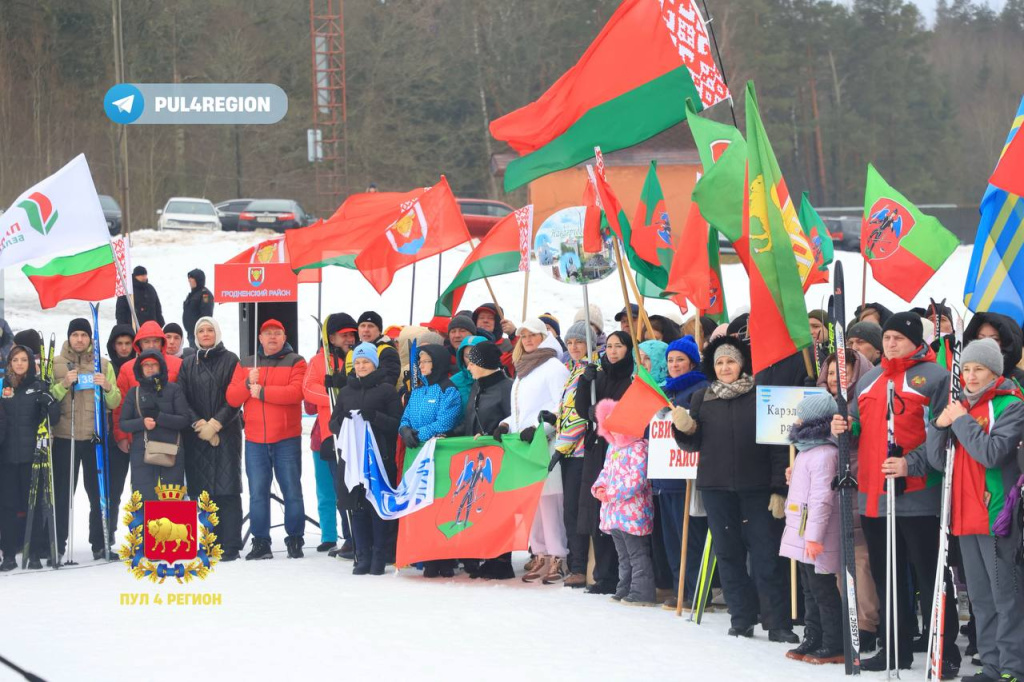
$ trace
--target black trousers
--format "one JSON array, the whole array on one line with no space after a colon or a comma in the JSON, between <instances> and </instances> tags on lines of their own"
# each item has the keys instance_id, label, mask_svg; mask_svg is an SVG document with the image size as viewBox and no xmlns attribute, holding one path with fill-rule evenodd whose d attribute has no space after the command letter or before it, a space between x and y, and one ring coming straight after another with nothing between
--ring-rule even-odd
<instances>
[{"instance_id":1,"label":"black trousers","mask_svg":"<svg viewBox=\"0 0 1024 682\"><path fill-rule=\"evenodd\" d=\"M590 537L593 542L595 562L593 576L594 582L612 590L616 588L619 578L619 559L614 541L611 535L599 531Z\"/></svg>"},{"instance_id":2,"label":"black trousers","mask_svg":"<svg viewBox=\"0 0 1024 682\"><path fill-rule=\"evenodd\" d=\"M211 500L218 506L219 525L215 527L215 532L218 536L218 542L225 553L233 550L239 553L242 549L242 528L243 516L241 494L226 494L222 495L211 496Z\"/></svg>"},{"instance_id":3,"label":"black trousers","mask_svg":"<svg viewBox=\"0 0 1024 682\"><path fill-rule=\"evenodd\" d=\"M896 630L900 658L905 661L913 660L912 643L913 596L907 578L911 566L914 571L924 621L923 633L929 630L935 571L938 557L939 522L936 516L897 516L896 521L896 564L894 568L894 579L896 583L896 603L899 621ZM886 603L886 517L874 518L862 516L861 521L868 548L870 566L882 610ZM953 587L947 570L944 574L946 604L944 624L945 632L943 651L944 660L961 663L961 653L955 642L959 633L958 610ZM885 628L891 624L891 614L885 614L878 633L879 643L883 648L887 640Z\"/></svg>"},{"instance_id":4,"label":"black trousers","mask_svg":"<svg viewBox=\"0 0 1024 682\"><path fill-rule=\"evenodd\" d=\"M104 546L99 488L97 473L96 448L91 440L77 440L75 444L74 489L77 490L80 467L90 508L88 535L92 551L101 551ZM72 471L70 439L54 438L53 443L53 466L59 553L65 554L68 537L69 499L69 482ZM108 520L110 535L106 544L113 544L113 535L120 517L117 507L117 502L111 499L108 490Z\"/></svg>"},{"instance_id":5,"label":"black trousers","mask_svg":"<svg viewBox=\"0 0 1024 682\"><path fill-rule=\"evenodd\" d=\"M563 484L563 518L566 530L568 551L567 566L571 574L586 574L589 551L589 539L587 535L576 532L583 470L583 457L574 457L561 459L561 469Z\"/></svg>"},{"instance_id":6,"label":"black trousers","mask_svg":"<svg viewBox=\"0 0 1024 682\"><path fill-rule=\"evenodd\" d=\"M817 574L813 564L796 562L802 582L804 598L804 638L832 652L842 652L844 646L841 596L839 592L835 574Z\"/></svg>"},{"instance_id":7,"label":"black trousers","mask_svg":"<svg viewBox=\"0 0 1024 682\"><path fill-rule=\"evenodd\" d=\"M32 463L9 464L5 463L0 466L0 548L5 559L14 559L16 554L22 552L25 537L32 471ZM40 486L33 526L30 554L39 557L47 556L49 552L47 534L48 529L44 527L42 490Z\"/></svg>"}]
</instances>

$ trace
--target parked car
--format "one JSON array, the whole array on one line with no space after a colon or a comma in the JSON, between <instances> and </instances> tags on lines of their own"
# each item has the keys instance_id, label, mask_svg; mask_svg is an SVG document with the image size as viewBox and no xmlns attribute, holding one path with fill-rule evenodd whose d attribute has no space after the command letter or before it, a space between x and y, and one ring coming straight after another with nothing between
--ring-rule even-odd
<instances>
[{"instance_id":1,"label":"parked car","mask_svg":"<svg viewBox=\"0 0 1024 682\"><path fill-rule=\"evenodd\" d=\"M122 210L116 201L111 196L105 195L99 195L100 202L108 228L108 231L111 236L116 236L120 234L122 229Z\"/></svg>"},{"instance_id":2,"label":"parked car","mask_svg":"<svg viewBox=\"0 0 1024 682\"><path fill-rule=\"evenodd\" d=\"M158 218L157 225L158 230L172 229L181 230L221 230L221 223L214 206L209 200L200 198L175 197L168 200L164 208L157 211Z\"/></svg>"},{"instance_id":3,"label":"parked car","mask_svg":"<svg viewBox=\"0 0 1024 682\"><path fill-rule=\"evenodd\" d=\"M494 225L498 223L501 219L514 211L512 207L500 201L479 199L460 199L457 202L467 225L470 235L477 238L481 238L487 234Z\"/></svg>"},{"instance_id":4,"label":"parked car","mask_svg":"<svg viewBox=\"0 0 1024 682\"><path fill-rule=\"evenodd\" d=\"M215 208L220 219L223 231L233 231L237 230L238 224L238 215L254 201L253 199L232 199L216 204Z\"/></svg>"},{"instance_id":5,"label":"parked car","mask_svg":"<svg viewBox=\"0 0 1024 682\"><path fill-rule=\"evenodd\" d=\"M314 217L306 213L296 201L281 199L259 199L253 201L239 214L237 230L242 231L251 231L257 229L271 229L279 232L309 225L314 221Z\"/></svg>"}]
</instances>

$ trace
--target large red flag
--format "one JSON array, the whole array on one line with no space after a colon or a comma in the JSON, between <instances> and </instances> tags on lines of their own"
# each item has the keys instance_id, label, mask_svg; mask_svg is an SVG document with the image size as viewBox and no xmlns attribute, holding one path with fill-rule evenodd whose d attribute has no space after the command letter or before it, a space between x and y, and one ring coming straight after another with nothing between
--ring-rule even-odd
<instances>
[{"instance_id":1,"label":"large red flag","mask_svg":"<svg viewBox=\"0 0 1024 682\"><path fill-rule=\"evenodd\" d=\"M709 226L700 214L699 205L692 201L685 226L680 236L672 262L668 283L665 290L687 298L701 311L706 311L712 308L712 295L713 279L708 250Z\"/></svg>"},{"instance_id":2,"label":"large red flag","mask_svg":"<svg viewBox=\"0 0 1024 682\"><path fill-rule=\"evenodd\" d=\"M401 216L389 223L381 220L384 230L366 245L355 259L355 265L379 294L389 287L396 271L418 261L431 257L468 241L470 237L466 224L446 179L442 176L440 182L425 192L418 198L403 204Z\"/></svg>"},{"instance_id":3,"label":"large red flag","mask_svg":"<svg viewBox=\"0 0 1024 682\"><path fill-rule=\"evenodd\" d=\"M330 218L355 218L384 213L388 211L397 211L403 202L414 200L423 194L427 189L422 187L406 192L367 192L350 195Z\"/></svg>"}]
</instances>

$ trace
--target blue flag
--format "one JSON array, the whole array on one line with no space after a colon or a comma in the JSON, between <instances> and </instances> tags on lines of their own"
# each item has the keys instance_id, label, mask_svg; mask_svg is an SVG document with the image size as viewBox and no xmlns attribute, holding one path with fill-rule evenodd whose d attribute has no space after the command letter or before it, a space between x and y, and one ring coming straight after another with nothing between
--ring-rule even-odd
<instances>
[{"instance_id":1,"label":"blue flag","mask_svg":"<svg viewBox=\"0 0 1024 682\"><path fill-rule=\"evenodd\" d=\"M1000 313L1015 319L1019 325L1024 321L1024 232L1024 199L990 184L985 192L980 208L981 218L973 248L970 265L965 284L964 300L970 311ZM1022 99L1000 156L1004 153L1010 141L1024 122L1024 99Z\"/></svg>"}]
</instances>

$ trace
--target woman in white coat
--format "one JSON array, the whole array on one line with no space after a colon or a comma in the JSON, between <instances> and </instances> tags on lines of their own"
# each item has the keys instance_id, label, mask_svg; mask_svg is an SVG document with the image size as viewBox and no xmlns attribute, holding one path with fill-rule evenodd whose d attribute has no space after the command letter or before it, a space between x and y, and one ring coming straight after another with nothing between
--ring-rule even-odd
<instances>
[{"instance_id":1,"label":"woman in white coat","mask_svg":"<svg viewBox=\"0 0 1024 682\"><path fill-rule=\"evenodd\" d=\"M521 440L528 441L532 439L539 424L554 424L568 371L559 358L561 347L539 318L530 318L523 322L518 331L518 341L513 353L516 375L511 391L511 415L502 421L495 433L497 439L506 433L518 433ZM531 530L530 545L536 558L523 577L524 582L532 582L540 579L546 584L553 584L564 578L564 564L567 553L566 534L563 518L563 499L560 468L556 466L550 473L544 487Z\"/></svg>"}]
</instances>

